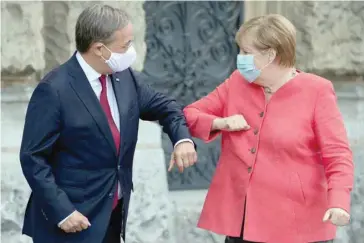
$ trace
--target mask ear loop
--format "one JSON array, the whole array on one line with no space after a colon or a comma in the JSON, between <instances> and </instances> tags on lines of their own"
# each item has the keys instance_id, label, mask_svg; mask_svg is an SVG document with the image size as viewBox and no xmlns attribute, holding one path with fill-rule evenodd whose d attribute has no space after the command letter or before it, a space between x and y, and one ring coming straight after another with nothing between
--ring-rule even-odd
<instances>
[{"instance_id":1,"label":"mask ear loop","mask_svg":"<svg viewBox=\"0 0 364 243\"><path fill-rule=\"evenodd\" d=\"M274 59L270 61L260 69L258 70L261 71L268 66L274 61ZM271 54L271 53L268 54L270 58Z\"/></svg>"},{"instance_id":2,"label":"mask ear loop","mask_svg":"<svg viewBox=\"0 0 364 243\"><path fill-rule=\"evenodd\" d=\"M109 51L110 53L110 57L112 55L112 51L103 44L103 47ZM103 55L101 55L101 58L104 60L105 64L108 60L103 57Z\"/></svg>"}]
</instances>

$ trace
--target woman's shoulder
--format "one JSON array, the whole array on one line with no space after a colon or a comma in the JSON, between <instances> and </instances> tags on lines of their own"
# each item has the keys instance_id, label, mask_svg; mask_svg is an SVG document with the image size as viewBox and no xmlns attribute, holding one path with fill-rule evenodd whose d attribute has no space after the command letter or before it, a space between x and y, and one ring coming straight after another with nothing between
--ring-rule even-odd
<instances>
[{"instance_id":1,"label":"woman's shoulder","mask_svg":"<svg viewBox=\"0 0 364 243\"><path fill-rule=\"evenodd\" d=\"M301 82L308 87L318 89L326 88L330 88L333 86L331 81L325 78L312 73L309 73L301 72L299 76L300 76Z\"/></svg>"},{"instance_id":2,"label":"woman's shoulder","mask_svg":"<svg viewBox=\"0 0 364 243\"><path fill-rule=\"evenodd\" d=\"M233 71L226 81L236 82L240 82L245 80L244 79L242 75L241 75L237 69Z\"/></svg>"},{"instance_id":3,"label":"woman's shoulder","mask_svg":"<svg viewBox=\"0 0 364 243\"><path fill-rule=\"evenodd\" d=\"M237 69L231 73L231 74L225 81L226 84L230 87L236 87L251 86L249 82L243 77Z\"/></svg>"}]
</instances>

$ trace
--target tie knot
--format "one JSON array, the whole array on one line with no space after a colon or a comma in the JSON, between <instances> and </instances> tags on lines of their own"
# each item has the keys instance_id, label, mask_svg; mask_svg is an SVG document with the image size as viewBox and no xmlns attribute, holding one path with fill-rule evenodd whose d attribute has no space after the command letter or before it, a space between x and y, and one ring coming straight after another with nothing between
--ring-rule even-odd
<instances>
[{"instance_id":1,"label":"tie knot","mask_svg":"<svg viewBox=\"0 0 364 243\"><path fill-rule=\"evenodd\" d=\"M106 86L106 75L101 75L99 78L99 79L103 88L104 87Z\"/></svg>"}]
</instances>

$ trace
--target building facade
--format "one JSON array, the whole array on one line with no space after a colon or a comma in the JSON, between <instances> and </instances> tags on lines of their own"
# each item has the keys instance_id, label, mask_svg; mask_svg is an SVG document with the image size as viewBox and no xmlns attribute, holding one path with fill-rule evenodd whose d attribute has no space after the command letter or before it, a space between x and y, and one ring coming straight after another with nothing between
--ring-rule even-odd
<instances>
[{"instance_id":1,"label":"building facade","mask_svg":"<svg viewBox=\"0 0 364 243\"><path fill-rule=\"evenodd\" d=\"M188 104L210 92L235 69L235 58L238 51L233 35L243 21L252 17L268 13L280 13L292 21L297 29L297 68L324 76L334 82L354 152L356 167L356 185L353 195L352 224L339 230L337 243L361 243L364 238L364 218L362 202L364 198L364 183L360 176L364 174L364 166L360 165L364 158L362 149L364 142L364 64L364 2L345 1L337 2L263 1L185 2L113 1L106 4L123 8L129 12L133 20L135 39L134 44L138 54L134 69L139 71L154 88L174 97L183 104ZM59 1L13 2L1 2L1 25L2 131L1 178L2 205L1 209L2 225L2 241L7 243L30 242L28 238L19 236L23 213L30 190L22 175L18 158L18 153L27 102L34 86L46 72L67 60L75 52L74 29L77 17L85 7L96 2ZM207 146L196 140L199 147L199 163L181 175L177 172L166 173L166 167L172 147L157 125L150 123L142 123L135 158L134 179L135 191L132 197L127 236L128 243L204 243L223 242L223 237L196 228L196 224L219 154L218 141Z\"/></svg>"}]
</instances>

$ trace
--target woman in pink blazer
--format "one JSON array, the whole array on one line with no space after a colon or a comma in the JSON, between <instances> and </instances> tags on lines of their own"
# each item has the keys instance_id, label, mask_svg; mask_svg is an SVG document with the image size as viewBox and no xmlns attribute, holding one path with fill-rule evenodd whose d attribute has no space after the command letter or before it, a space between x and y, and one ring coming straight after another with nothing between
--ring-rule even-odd
<instances>
[{"instance_id":1,"label":"woman in pink blazer","mask_svg":"<svg viewBox=\"0 0 364 243\"><path fill-rule=\"evenodd\" d=\"M350 194L353 184L353 167L352 156L342 118L337 103L332 83L324 78L295 69L296 35L294 26L281 15L269 15L254 18L242 25L235 38L241 50L237 58L237 70L233 72L229 78L204 98L186 107L184 111L192 135L207 142L212 141L217 135L222 134L222 152L208 192L198 226L220 234L227 235L226 242L302 243L315 242L331 242L335 238L336 226L348 224L349 220Z\"/></svg>"}]
</instances>

